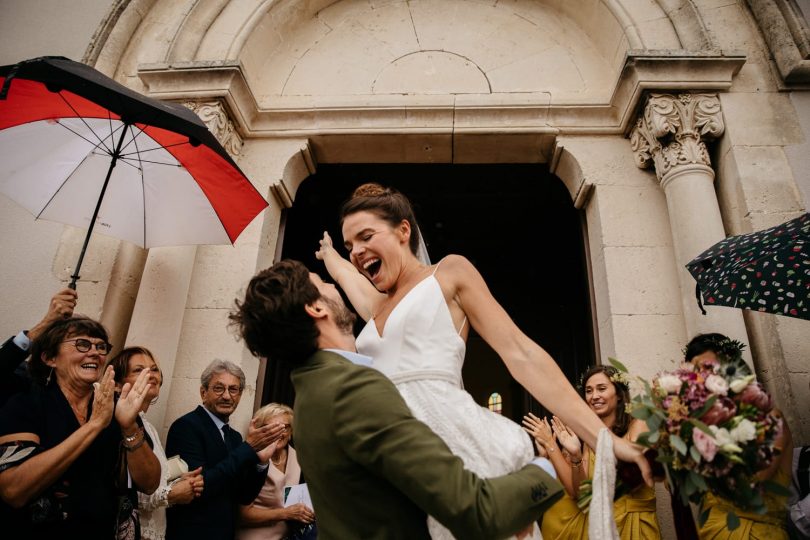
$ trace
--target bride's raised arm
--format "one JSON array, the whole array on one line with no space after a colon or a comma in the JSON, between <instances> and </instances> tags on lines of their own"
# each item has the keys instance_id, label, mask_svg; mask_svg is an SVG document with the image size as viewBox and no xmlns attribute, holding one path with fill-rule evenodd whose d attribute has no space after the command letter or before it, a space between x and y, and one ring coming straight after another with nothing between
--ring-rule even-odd
<instances>
[{"instance_id":1,"label":"bride's raised arm","mask_svg":"<svg viewBox=\"0 0 810 540\"><path fill-rule=\"evenodd\" d=\"M592 448L596 448L599 431L605 427L603 423L578 394L550 355L521 331L492 295L479 272L466 258L456 255L445 257L442 267L442 279L468 318L471 325L503 360L511 375L545 407L556 415ZM639 447L624 439L614 438L614 452L619 459L637 463L649 485L653 485L651 471Z\"/></svg>"},{"instance_id":2,"label":"bride's raised arm","mask_svg":"<svg viewBox=\"0 0 810 540\"><path fill-rule=\"evenodd\" d=\"M323 237L320 241L320 248L315 253L316 258L323 261L329 274L344 292L357 313L364 321L368 321L374 314L374 307L385 298L385 294L378 291L369 280L358 271L348 260L343 258L334 248L330 235L325 231Z\"/></svg>"}]
</instances>

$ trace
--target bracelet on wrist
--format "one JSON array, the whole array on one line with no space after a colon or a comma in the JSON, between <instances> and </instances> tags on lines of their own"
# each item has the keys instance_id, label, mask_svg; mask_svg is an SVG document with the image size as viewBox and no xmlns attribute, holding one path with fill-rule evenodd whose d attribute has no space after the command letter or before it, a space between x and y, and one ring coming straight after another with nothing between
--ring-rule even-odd
<instances>
[{"instance_id":1,"label":"bracelet on wrist","mask_svg":"<svg viewBox=\"0 0 810 540\"><path fill-rule=\"evenodd\" d=\"M121 444L126 450L131 452L137 449L144 444L145 440L144 431L140 427L136 433L130 436L125 436Z\"/></svg>"}]
</instances>

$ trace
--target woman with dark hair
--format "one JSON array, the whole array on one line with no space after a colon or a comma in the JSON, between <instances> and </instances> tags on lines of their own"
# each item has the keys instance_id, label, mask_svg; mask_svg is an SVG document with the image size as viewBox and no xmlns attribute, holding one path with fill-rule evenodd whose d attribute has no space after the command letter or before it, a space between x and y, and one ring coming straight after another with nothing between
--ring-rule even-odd
<instances>
[{"instance_id":1,"label":"woman with dark hair","mask_svg":"<svg viewBox=\"0 0 810 540\"><path fill-rule=\"evenodd\" d=\"M147 372L150 386L141 406L139 415L143 426L152 444L154 453L160 463L161 472L159 485L152 494L138 493L138 507L140 512L141 532L143 540L161 540L165 539L166 521L166 508L178 504L188 504L202 493L204 482L200 468L185 474L172 482L168 482L168 461L157 431L145 416L150 406L158 400L163 380L161 371L152 353L144 347L135 346L125 348L106 364L114 369L116 388L120 391L126 383L132 384L143 372Z\"/></svg>"},{"instance_id":2,"label":"woman with dark hair","mask_svg":"<svg viewBox=\"0 0 810 540\"><path fill-rule=\"evenodd\" d=\"M544 514L542 525L542 533L545 540L588 537L588 515L576 505L582 481L593 479L595 463L595 453L587 444L582 445L578 437L558 418L554 416L551 427L546 419L540 419L530 414L524 418L525 429L534 437L539 453L548 456L555 468L558 478L566 489L566 495ZM582 395L589 407L616 436L635 441L639 435L647 430L645 423L632 418L625 409L630 400L629 386L623 375L611 366L594 366L582 376ZM656 515L656 502L654 488L643 484L614 500L614 516L620 537L624 540L661 538ZM558 446L555 437L562 446L562 451Z\"/></svg>"},{"instance_id":3,"label":"woman with dark hair","mask_svg":"<svg viewBox=\"0 0 810 540\"><path fill-rule=\"evenodd\" d=\"M65 538L110 539L122 534L137 538L137 525L125 518L129 515L122 492L127 490L127 473L138 490L150 493L158 486L160 471L159 464L138 422L138 412L150 389L147 372L124 385L118 400L114 405L114 373L112 367L103 368L110 347L107 333L101 324L89 318L76 316L52 323L34 342L29 366L34 384L29 393L15 395L0 413L0 496L3 502L3 531L11 538ZM122 530L119 526L136 528Z\"/></svg>"},{"instance_id":4,"label":"woman with dark hair","mask_svg":"<svg viewBox=\"0 0 810 540\"><path fill-rule=\"evenodd\" d=\"M461 371L470 326L500 355L513 377L547 408L557 412L593 447L604 424L583 402L549 354L523 334L492 296L478 271L465 257L451 254L434 266L417 257L421 240L410 203L402 193L372 183L359 187L341 209L342 233L350 261L343 259L333 247L330 237L325 233L317 254L367 324L356 340L358 351L373 358L374 366L393 381L416 417L432 428L464 462L466 467L483 477L492 477L518 470L534 457L531 442L518 425L476 404L473 398L461 387ZM650 471L639 448L618 437L613 444L618 458L638 463L642 470ZM433 520L428 521L432 538L449 538L450 534Z\"/></svg>"},{"instance_id":5,"label":"woman with dark hair","mask_svg":"<svg viewBox=\"0 0 810 540\"><path fill-rule=\"evenodd\" d=\"M702 539L746 540L751 539L787 540L787 496L767 490L763 496L767 512L762 515L736 508L731 502L708 492L703 499L703 511L708 512L708 518L698 530L698 536ZM738 371L741 376L751 372L742 359L743 344L720 333L709 333L696 335L684 349L685 360L698 366ZM782 428L774 443L778 453L769 466L757 474L758 481L768 480L788 489L791 481L793 444L790 430L781 412L773 407L771 414L780 419ZM752 382L743 392L750 401L767 410L772 399L762 388L759 382ZM734 512L740 519L740 525L733 531L728 530L726 517L728 512Z\"/></svg>"}]
</instances>

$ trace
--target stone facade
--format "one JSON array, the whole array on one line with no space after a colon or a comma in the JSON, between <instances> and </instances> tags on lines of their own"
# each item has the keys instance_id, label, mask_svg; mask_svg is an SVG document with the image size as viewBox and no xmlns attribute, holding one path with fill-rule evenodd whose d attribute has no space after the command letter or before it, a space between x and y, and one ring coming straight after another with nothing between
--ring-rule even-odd
<instances>
[{"instance_id":1,"label":"stone facade","mask_svg":"<svg viewBox=\"0 0 810 540\"><path fill-rule=\"evenodd\" d=\"M85 60L128 86L152 96L185 103L200 114L272 206L246 229L234 246L159 248L146 252L110 239L94 238L79 288L81 311L101 318L122 342L147 344L161 358L166 379L161 403L149 410L155 424L164 428L197 401L198 374L213 356L240 360L251 382L244 403L253 401L260 366L226 329L226 317L235 297L255 270L271 263L277 251L282 209L294 205L297 187L323 163L547 163L585 215L599 357L618 356L637 374L648 376L679 361L682 346L696 331L719 330L750 343L750 360L789 418L797 445L810 443L810 373L807 322L716 307L702 317L694 301L694 285L682 265L717 240L780 223L806 210L810 188L806 147L810 122L808 25L796 2L785 0L361 0L205 1L120 0L82 4L89 14L105 13L94 36L85 36ZM51 290L67 279L82 233L52 226L33 250L42 276L31 278L29 255L4 262L6 302L15 309L1 321L7 335L38 316ZM22 211L3 213L3 245L20 246ZM241 406L236 423L245 426L252 408ZM19 286L22 278L39 280L35 292Z\"/></svg>"}]
</instances>

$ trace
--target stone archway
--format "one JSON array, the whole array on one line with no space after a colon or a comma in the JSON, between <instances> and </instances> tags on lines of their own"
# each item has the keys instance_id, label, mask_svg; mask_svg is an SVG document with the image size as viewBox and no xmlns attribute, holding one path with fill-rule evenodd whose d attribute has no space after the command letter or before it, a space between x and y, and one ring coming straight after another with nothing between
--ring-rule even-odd
<instances>
[{"instance_id":1,"label":"stone archway","mask_svg":"<svg viewBox=\"0 0 810 540\"><path fill-rule=\"evenodd\" d=\"M666 211L651 217L656 225L652 237L611 245L617 199L608 208L600 205L617 193L616 185L635 190L643 200L658 208L661 192L633 162L625 138L646 88L726 89L745 58L707 51L687 52L684 47L710 47L698 16L670 19L668 2L591 0L576 7L567 2L524 0L493 5L481 2L391 2L325 1L167 2L134 0L122 3L118 18L93 52L99 66L138 89L160 98L215 103L242 141L237 161L273 202L271 209L232 249L199 248L191 258L185 306L177 315L174 378L177 387L165 413L165 425L179 413L184 398L196 390L195 376L208 352L240 358L254 375L258 365L224 329L225 316L235 294L253 270L270 262L276 252L281 209L292 205L300 180L324 163L544 163L563 180L576 206L586 211L601 357L634 349L632 322L648 316L661 328L684 327L676 298L648 301L645 290L626 289L612 259L619 254L635 257L642 278L661 274L657 266L672 265ZM651 268L637 249L652 247L657 255ZM135 317L129 334L144 337L145 324ZM681 346L667 342L655 357L664 357ZM442 80L440 64L457 75ZM604 160L598 165L590 160L593 153ZM152 303L146 313L161 306Z\"/></svg>"}]
</instances>

